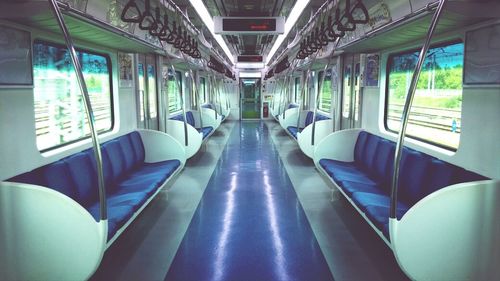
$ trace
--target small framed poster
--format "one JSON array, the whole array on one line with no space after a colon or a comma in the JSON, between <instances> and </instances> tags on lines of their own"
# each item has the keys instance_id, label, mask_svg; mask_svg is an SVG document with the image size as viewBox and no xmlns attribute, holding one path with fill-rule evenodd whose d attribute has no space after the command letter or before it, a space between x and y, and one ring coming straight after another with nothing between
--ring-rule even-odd
<instances>
[{"instance_id":1,"label":"small framed poster","mask_svg":"<svg viewBox=\"0 0 500 281\"><path fill-rule=\"evenodd\" d=\"M365 83L364 87L378 87L379 85L380 60L380 58L379 54L367 54L366 56L365 77L364 76Z\"/></svg>"},{"instance_id":2,"label":"small framed poster","mask_svg":"<svg viewBox=\"0 0 500 281\"><path fill-rule=\"evenodd\" d=\"M118 53L119 69L120 69L119 86L124 88L128 87L132 87L133 83L132 61L132 54Z\"/></svg>"},{"instance_id":3,"label":"small framed poster","mask_svg":"<svg viewBox=\"0 0 500 281\"><path fill-rule=\"evenodd\" d=\"M0 86L29 87L33 87L33 75L32 62L31 37L29 32L11 27L0 25Z\"/></svg>"}]
</instances>

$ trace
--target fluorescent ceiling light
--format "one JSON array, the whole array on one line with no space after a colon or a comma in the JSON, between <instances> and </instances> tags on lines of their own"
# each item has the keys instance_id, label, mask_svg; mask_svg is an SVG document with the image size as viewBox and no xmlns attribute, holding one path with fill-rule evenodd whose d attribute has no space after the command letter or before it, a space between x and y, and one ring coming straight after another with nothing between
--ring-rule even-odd
<instances>
[{"instance_id":1,"label":"fluorescent ceiling light","mask_svg":"<svg viewBox=\"0 0 500 281\"><path fill-rule=\"evenodd\" d=\"M288 18L286 19L285 26L284 34L278 36L266 59L266 64L268 64L273 56L285 39L292 28L293 27L303 11L310 1L311 0L297 0Z\"/></svg>"},{"instance_id":2,"label":"fluorescent ceiling light","mask_svg":"<svg viewBox=\"0 0 500 281\"><path fill-rule=\"evenodd\" d=\"M223 39L221 35L216 35L214 32L214 26L213 19L210 15L206 7L202 1L203 0L189 0L191 4L198 14L211 33L212 35L219 44L225 53L228 57L232 64L234 64L234 59L232 54L227 45ZM285 24L285 28L286 30L286 26Z\"/></svg>"},{"instance_id":3,"label":"fluorescent ceiling light","mask_svg":"<svg viewBox=\"0 0 500 281\"><path fill-rule=\"evenodd\" d=\"M240 72L239 75L240 78L260 78L262 77L261 72Z\"/></svg>"},{"instance_id":4,"label":"fluorescent ceiling light","mask_svg":"<svg viewBox=\"0 0 500 281\"><path fill-rule=\"evenodd\" d=\"M239 62L241 63L236 63L236 67L239 68L245 68L260 69L264 68L264 63L260 62L261 63L243 63Z\"/></svg>"}]
</instances>

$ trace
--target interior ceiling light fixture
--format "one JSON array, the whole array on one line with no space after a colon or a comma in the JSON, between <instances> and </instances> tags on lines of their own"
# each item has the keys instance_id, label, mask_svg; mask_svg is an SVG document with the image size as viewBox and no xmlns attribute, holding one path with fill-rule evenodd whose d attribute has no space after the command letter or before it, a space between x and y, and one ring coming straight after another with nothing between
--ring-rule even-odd
<instances>
[{"instance_id":1,"label":"interior ceiling light fixture","mask_svg":"<svg viewBox=\"0 0 500 281\"><path fill-rule=\"evenodd\" d=\"M239 75L240 78L261 78L262 76L261 72L240 72Z\"/></svg>"},{"instance_id":2,"label":"interior ceiling light fixture","mask_svg":"<svg viewBox=\"0 0 500 281\"><path fill-rule=\"evenodd\" d=\"M189 0L191 4L198 14L211 33L212 35L219 44L225 53L228 57L231 63L234 64L234 59L233 55L226 44L221 35L216 35L214 32L214 24L213 19L210 15L207 9L202 0ZM307 0L308 3L309 0Z\"/></svg>"},{"instance_id":3,"label":"interior ceiling light fixture","mask_svg":"<svg viewBox=\"0 0 500 281\"><path fill-rule=\"evenodd\" d=\"M273 56L285 39L308 4L309 4L310 0L297 0L294 6L291 11L289 16L286 20L285 25L284 34L278 36L274 44L266 58L266 64L269 64L270 61Z\"/></svg>"},{"instance_id":4,"label":"interior ceiling light fixture","mask_svg":"<svg viewBox=\"0 0 500 281\"><path fill-rule=\"evenodd\" d=\"M236 65L237 68L248 69L260 69L264 68L264 63L260 62L261 63L251 63L244 62L240 62L236 63Z\"/></svg>"}]
</instances>

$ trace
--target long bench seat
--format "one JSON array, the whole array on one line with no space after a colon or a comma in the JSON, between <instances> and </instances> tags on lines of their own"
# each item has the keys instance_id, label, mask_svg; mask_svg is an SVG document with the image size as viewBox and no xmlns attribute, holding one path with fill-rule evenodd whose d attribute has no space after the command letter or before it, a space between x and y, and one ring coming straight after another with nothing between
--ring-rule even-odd
<instances>
[{"instance_id":1,"label":"long bench seat","mask_svg":"<svg viewBox=\"0 0 500 281\"><path fill-rule=\"evenodd\" d=\"M387 239L389 241L389 228L390 190L392 180L395 143L391 141L364 131L354 130L345 130L348 132L338 132L333 134L329 144L331 150L338 150L336 159L323 158L324 152L329 147L320 147L315 153L315 162L318 169L329 177L331 181L348 199ZM459 183L484 180L488 178L410 148L404 147L400 167L397 212L397 216L400 220L408 210L420 200L432 193L444 187ZM336 133L339 141L332 141ZM349 144L348 141L354 141L356 145ZM325 139L326 143L330 141Z\"/></svg>"},{"instance_id":2,"label":"long bench seat","mask_svg":"<svg viewBox=\"0 0 500 281\"><path fill-rule=\"evenodd\" d=\"M158 132L145 130L140 133L136 131L103 143L101 147L103 164L103 170L106 189L108 220L108 242L117 235L121 228L125 228L127 223L152 199L174 174L182 169L185 159L182 146L165 134ZM81 205L93 216L95 220L99 222L99 202L96 164L93 149L83 151L49 164L9 179L8 181L38 185L48 187L66 195ZM172 142L168 143L162 142L166 138ZM169 148L175 153L166 152ZM147 144L158 147L148 147Z\"/></svg>"}]
</instances>

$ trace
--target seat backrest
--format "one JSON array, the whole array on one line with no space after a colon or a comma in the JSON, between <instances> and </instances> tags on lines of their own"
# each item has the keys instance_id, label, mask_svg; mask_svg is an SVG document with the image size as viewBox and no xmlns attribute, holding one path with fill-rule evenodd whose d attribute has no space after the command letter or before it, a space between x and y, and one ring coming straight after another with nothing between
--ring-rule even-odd
<instances>
[{"instance_id":1,"label":"seat backrest","mask_svg":"<svg viewBox=\"0 0 500 281\"><path fill-rule=\"evenodd\" d=\"M312 123L313 122L313 118L314 114L312 111L308 111L306 115L305 122L304 128L305 127L306 127Z\"/></svg>"},{"instance_id":2,"label":"seat backrest","mask_svg":"<svg viewBox=\"0 0 500 281\"><path fill-rule=\"evenodd\" d=\"M192 126L195 127L195 121L193 113L191 111L187 111L186 114L186 122Z\"/></svg>"},{"instance_id":3,"label":"seat backrest","mask_svg":"<svg viewBox=\"0 0 500 281\"><path fill-rule=\"evenodd\" d=\"M23 174L14 177L8 180L9 181L40 185L56 190L70 197L86 208L98 201L98 194L97 171L95 158L93 149L88 149ZM138 132L131 133L111 140L102 144L101 149L103 160L103 170L107 193L112 193L117 182L128 173L140 165L144 163L145 154L142 140Z\"/></svg>"},{"instance_id":4,"label":"seat backrest","mask_svg":"<svg viewBox=\"0 0 500 281\"><path fill-rule=\"evenodd\" d=\"M458 183L488 179L488 178L441 160L434 157L404 146L400 163L399 178L399 199L410 206L414 204L424 197L441 188ZM356 143L354 153L355 164L372 177L378 180L382 187L389 193L392 181L395 149L396 144L394 142L372 134L365 131L359 133Z\"/></svg>"}]
</instances>

